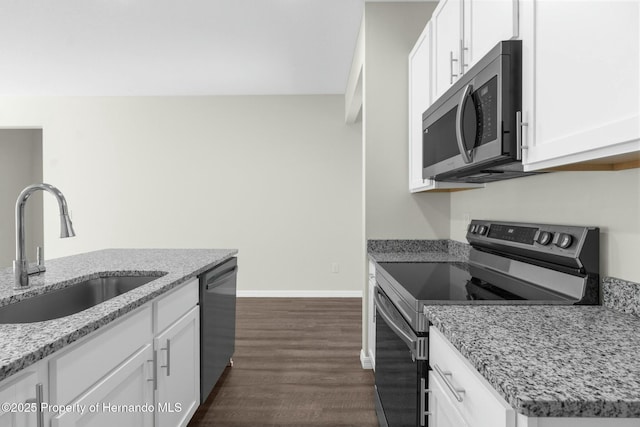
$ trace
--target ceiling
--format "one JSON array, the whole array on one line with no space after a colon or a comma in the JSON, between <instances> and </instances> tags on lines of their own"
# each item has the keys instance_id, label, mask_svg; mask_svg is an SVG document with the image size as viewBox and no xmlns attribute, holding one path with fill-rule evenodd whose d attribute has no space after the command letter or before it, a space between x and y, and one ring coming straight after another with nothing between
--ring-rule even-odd
<instances>
[{"instance_id":1,"label":"ceiling","mask_svg":"<svg viewBox=\"0 0 640 427\"><path fill-rule=\"evenodd\" d=\"M261 94L344 94L364 4L361 0L0 0L0 96L45 95L238 95Z\"/></svg>"}]
</instances>

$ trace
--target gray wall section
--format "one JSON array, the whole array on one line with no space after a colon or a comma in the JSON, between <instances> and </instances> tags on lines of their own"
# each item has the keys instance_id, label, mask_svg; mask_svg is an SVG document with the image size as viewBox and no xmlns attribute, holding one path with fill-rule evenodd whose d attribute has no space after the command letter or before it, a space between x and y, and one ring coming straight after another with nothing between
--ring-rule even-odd
<instances>
[{"instance_id":1,"label":"gray wall section","mask_svg":"<svg viewBox=\"0 0 640 427\"><path fill-rule=\"evenodd\" d=\"M42 131L34 129L0 129L0 218L4 219L0 223L0 268L11 266L15 255L15 204L18 194L28 185L42 181ZM27 204L25 214L26 244L27 254L31 260L35 260L35 246L43 246L43 217L42 194L39 192L32 195Z\"/></svg>"},{"instance_id":2,"label":"gray wall section","mask_svg":"<svg viewBox=\"0 0 640 427\"><path fill-rule=\"evenodd\" d=\"M54 198L44 195L44 218L47 258L113 247L239 248L242 265L238 280L238 290L262 292L281 291L337 293L344 291L357 294L361 289L360 277L364 277L362 215L361 129L344 124L344 98L339 95L297 96L159 97L0 97L0 126L41 126L44 131L44 179L64 191L72 216L77 237L59 240L59 213ZM332 263L338 264L338 273L331 273ZM0 218L12 222L12 212Z\"/></svg>"},{"instance_id":3,"label":"gray wall section","mask_svg":"<svg viewBox=\"0 0 640 427\"><path fill-rule=\"evenodd\" d=\"M449 234L450 195L445 193L410 194L408 184L408 55L429 19L437 3L433 2L416 2L412 3L365 3L365 35L364 102L363 115L364 133L366 226L366 238L371 239L414 239L447 238Z\"/></svg>"}]
</instances>

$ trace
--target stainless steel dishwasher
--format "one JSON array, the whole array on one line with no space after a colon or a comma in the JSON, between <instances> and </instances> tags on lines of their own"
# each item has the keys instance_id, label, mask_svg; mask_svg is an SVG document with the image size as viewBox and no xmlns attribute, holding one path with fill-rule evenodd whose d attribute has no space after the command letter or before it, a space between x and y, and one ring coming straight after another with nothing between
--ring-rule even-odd
<instances>
[{"instance_id":1,"label":"stainless steel dishwasher","mask_svg":"<svg viewBox=\"0 0 640 427\"><path fill-rule=\"evenodd\" d=\"M235 348L236 298L237 258L231 258L200 276L200 351L201 403L206 400L226 367L232 363L231 359Z\"/></svg>"}]
</instances>

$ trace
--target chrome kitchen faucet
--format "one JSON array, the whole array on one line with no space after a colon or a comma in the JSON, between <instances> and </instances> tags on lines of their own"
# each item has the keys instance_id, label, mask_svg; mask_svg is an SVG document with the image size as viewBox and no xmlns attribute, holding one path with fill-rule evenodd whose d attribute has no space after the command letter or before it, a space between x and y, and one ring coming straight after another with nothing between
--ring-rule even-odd
<instances>
[{"instance_id":1,"label":"chrome kitchen faucet","mask_svg":"<svg viewBox=\"0 0 640 427\"><path fill-rule=\"evenodd\" d=\"M50 184L42 183L28 186L20 193L16 202L15 212L16 234L16 258L13 263L15 283L14 289L25 289L29 287L29 275L36 275L45 271L42 249L38 246L37 253L37 264L30 268L25 252L24 210L26 202L32 193L38 190L48 191L55 197L59 205L61 230L60 235L61 238L73 237L75 234L71 220L69 217L66 199L60 190Z\"/></svg>"}]
</instances>

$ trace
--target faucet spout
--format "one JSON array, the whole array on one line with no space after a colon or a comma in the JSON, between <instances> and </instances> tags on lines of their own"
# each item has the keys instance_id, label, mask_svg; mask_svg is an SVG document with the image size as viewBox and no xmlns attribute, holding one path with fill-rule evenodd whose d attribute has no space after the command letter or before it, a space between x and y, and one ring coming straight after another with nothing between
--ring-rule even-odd
<instances>
[{"instance_id":1,"label":"faucet spout","mask_svg":"<svg viewBox=\"0 0 640 427\"><path fill-rule=\"evenodd\" d=\"M71 220L68 213L68 209L65 197L59 189L52 185L44 183L27 186L20 194L17 199L15 209L16 233L16 258L13 265L15 280L15 289L24 289L29 287L29 280L28 261L26 256L25 243L24 214L26 202L31 195L36 191L41 190L51 193L56 199L59 206L61 230L60 235L61 238L71 237L75 236L75 234Z\"/></svg>"}]
</instances>

